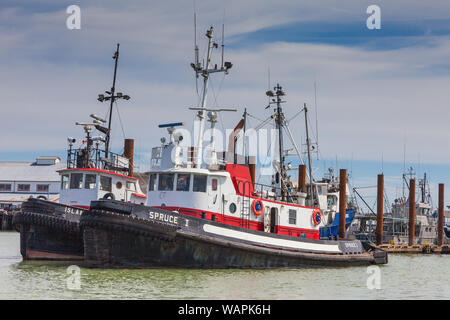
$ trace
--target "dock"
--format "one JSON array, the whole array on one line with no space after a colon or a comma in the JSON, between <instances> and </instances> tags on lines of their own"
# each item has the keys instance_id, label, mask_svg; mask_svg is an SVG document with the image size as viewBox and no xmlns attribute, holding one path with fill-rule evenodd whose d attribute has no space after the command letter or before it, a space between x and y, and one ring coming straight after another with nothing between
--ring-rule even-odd
<instances>
[{"instance_id":1,"label":"dock","mask_svg":"<svg viewBox=\"0 0 450 320\"><path fill-rule=\"evenodd\" d=\"M392 244L388 244L374 245L374 247L378 248L392 254L405 254L403 253L410 254L450 254L450 245L447 244L440 246L433 244L428 243L411 245L405 244Z\"/></svg>"},{"instance_id":2,"label":"dock","mask_svg":"<svg viewBox=\"0 0 450 320\"><path fill-rule=\"evenodd\" d=\"M15 211L7 212L9 211L2 211L4 212L0 212L0 231L9 231L14 230L12 221L15 213Z\"/></svg>"}]
</instances>

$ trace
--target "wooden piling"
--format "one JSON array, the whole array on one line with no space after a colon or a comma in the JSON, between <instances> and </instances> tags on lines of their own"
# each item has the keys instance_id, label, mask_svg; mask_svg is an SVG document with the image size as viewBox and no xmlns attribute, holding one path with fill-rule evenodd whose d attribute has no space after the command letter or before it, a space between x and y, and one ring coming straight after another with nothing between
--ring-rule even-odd
<instances>
[{"instance_id":1,"label":"wooden piling","mask_svg":"<svg viewBox=\"0 0 450 320\"><path fill-rule=\"evenodd\" d=\"M298 192L306 192L306 165L302 165L304 164L300 165L299 164L298 179Z\"/></svg>"},{"instance_id":2,"label":"wooden piling","mask_svg":"<svg viewBox=\"0 0 450 320\"><path fill-rule=\"evenodd\" d=\"M439 184L439 195L438 204L439 202L438 211L438 230L437 228L438 233L437 238L438 246L442 246L443 245L444 225L444 184Z\"/></svg>"},{"instance_id":3,"label":"wooden piling","mask_svg":"<svg viewBox=\"0 0 450 320\"><path fill-rule=\"evenodd\" d=\"M410 179L409 198L409 246L410 246L414 245L415 231L415 179Z\"/></svg>"},{"instance_id":4,"label":"wooden piling","mask_svg":"<svg viewBox=\"0 0 450 320\"><path fill-rule=\"evenodd\" d=\"M340 169L339 192L339 238L343 240L346 236L345 224L346 212L346 187L347 173L346 169Z\"/></svg>"},{"instance_id":5,"label":"wooden piling","mask_svg":"<svg viewBox=\"0 0 450 320\"><path fill-rule=\"evenodd\" d=\"M129 169L128 174L129 176L133 176L133 171L134 151L134 139L125 139L124 144L124 157L128 158L129 160Z\"/></svg>"},{"instance_id":6,"label":"wooden piling","mask_svg":"<svg viewBox=\"0 0 450 320\"><path fill-rule=\"evenodd\" d=\"M380 246L383 242L383 206L384 196L383 198L384 192L384 175L379 173L378 177L377 186L377 216L376 237L376 244Z\"/></svg>"}]
</instances>

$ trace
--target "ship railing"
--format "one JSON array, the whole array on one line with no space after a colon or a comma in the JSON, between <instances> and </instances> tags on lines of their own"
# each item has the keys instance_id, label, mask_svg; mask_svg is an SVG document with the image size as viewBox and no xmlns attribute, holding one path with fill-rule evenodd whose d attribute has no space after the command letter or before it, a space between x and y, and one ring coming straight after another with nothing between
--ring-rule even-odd
<instances>
[{"instance_id":1,"label":"ship railing","mask_svg":"<svg viewBox=\"0 0 450 320\"><path fill-rule=\"evenodd\" d=\"M270 185L263 184L259 183L253 183L253 191L250 187L246 188L247 187L240 188L240 187L244 181L238 179L233 178L236 184L238 192L242 195L248 197L252 196L264 199L276 201L283 201L281 198L281 188ZM287 201L283 202L291 203L295 202L296 195L292 195L292 190L288 191ZM249 184L252 182L250 182L245 181Z\"/></svg>"},{"instance_id":2,"label":"ship railing","mask_svg":"<svg viewBox=\"0 0 450 320\"><path fill-rule=\"evenodd\" d=\"M111 152L106 153L104 150L95 148L88 151L86 148L81 148L77 149L69 149L67 155L67 169L86 168L92 168L104 170L108 170L116 172L129 172L129 160L121 155Z\"/></svg>"}]
</instances>

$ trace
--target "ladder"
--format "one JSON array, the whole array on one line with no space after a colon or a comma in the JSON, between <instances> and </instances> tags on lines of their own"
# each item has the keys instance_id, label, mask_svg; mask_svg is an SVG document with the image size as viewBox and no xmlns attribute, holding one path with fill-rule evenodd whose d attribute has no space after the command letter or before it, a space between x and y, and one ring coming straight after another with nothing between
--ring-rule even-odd
<instances>
[{"instance_id":1,"label":"ladder","mask_svg":"<svg viewBox=\"0 0 450 320\"><path fill-rule=\"evenodd\" d=\"M249 219L250 221L251 211L251 206L250 201L251 203L250 193L251 189L250 186L250 182L246 181L237 181L238 189L239 190L241 190L240 188L239 188L242 183L242 187L241 215L241 227L245 228L249 228L250 224Z\"/></svg>"}]
</instances>

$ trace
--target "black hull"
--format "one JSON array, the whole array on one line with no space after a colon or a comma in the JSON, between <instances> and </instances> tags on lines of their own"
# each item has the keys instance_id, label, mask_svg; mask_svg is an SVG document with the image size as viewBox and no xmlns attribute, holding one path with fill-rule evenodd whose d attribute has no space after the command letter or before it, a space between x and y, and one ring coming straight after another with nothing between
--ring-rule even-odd
<instances>
[{"instance_id":1,"label":"black hull","mask_svg":"<svg viewBox=\"0 0 450 320\"><path fill-rule=\"evenodd\" d=\"M100 201L91 203L92 207L88 214L83 214L80 222L84 231L85 259L84 264L89 267L172 267L195 268L292 268L317 266L351 266L387 263L387 253L379 250L367 251L359 241L337 241L302 239L294 239L294 242L312 244L332 244L342 246L346 243L360 244L339 254L322 252L311 252L257 245L247 241L212 235L203 231L206 225L234 232L245 232L251 235L260 236L270 239L292 240L293 237L274 235L256 231L249 231L198 218L188 217L173 212L136 205L127 205L113 201ZM150 212L162 214L167 218L167 222L146 218Z\"/></svg>"},{"instance_id":2,"label":"black hull","mask_svg":"<svg viewBox=\"0 0 450 320\"><path fill-rule=\"evenodd\" d=\"M30 199L22 204L22 210L14 216L13 223L20 232L20 246L21 254L24 260L82 260L84 257L83 239L79 221L81 214L85 210L43 200L37 199Z\"/></svg>"}]
</instances>

